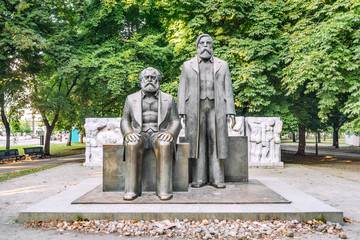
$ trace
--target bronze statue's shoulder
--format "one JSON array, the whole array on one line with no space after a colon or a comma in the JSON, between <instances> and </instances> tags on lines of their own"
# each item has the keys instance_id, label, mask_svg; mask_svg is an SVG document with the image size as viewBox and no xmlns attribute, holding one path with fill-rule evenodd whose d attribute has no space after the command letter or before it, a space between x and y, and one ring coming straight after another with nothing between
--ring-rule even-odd
<instances>
[{"instance_id":1,"label":"bronze statue's shoulder","mask_svg":"<svg viewBox=\"0 0 360 240\"><path fill-rule=\"evenodd\" d=\"M184 65L190 65L196 63L197 59L196 55L195 57L191 59L184 62Z\"/></svg>"},{"instance_id":2,"label":"bronze statue's shoulder","mask_svg":"<svg viewBox=\"0 0 360 240\"><path fill-rule=\"evenodd\" d=\"M139 95L141 96L141 90L140 90L136 92L127 96L128 101L129 100L136 99L140 96Z\"/></svg>"},{"instance_id":3,"label":"bronze statue's shoulder","mask_svg":"<svg viewBox=\"0 0 360 240\"><path fill-rule=\"evenodd\" d=\"M214 61L215 61L221 64L226 64L227 66L227 62L224 60L220 59L216 57L214 57Z\"/></svg>"},{"instance_id":4,"label":"bronze statue's shoulder","mask_svg":"<svg viewBox=\"0 0 360 240\"><path fill-rule=\"evenodd\" d=\"M161 94L162 99L166 99L171 100L173 99L173 96L169 94L163 92L159 90L159 94Z\"/></svg>"}]
</instances>

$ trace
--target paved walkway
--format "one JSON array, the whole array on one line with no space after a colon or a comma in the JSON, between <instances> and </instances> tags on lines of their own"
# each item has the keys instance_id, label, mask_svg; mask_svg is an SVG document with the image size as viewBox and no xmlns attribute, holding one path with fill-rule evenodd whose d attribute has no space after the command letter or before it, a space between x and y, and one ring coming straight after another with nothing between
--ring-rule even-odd
<instances>
[{"instance_id":1,"label":"paved walkway","mask_svg":"<svg viewBox=\"0 0 360 240\"><path fill-rule=\"evenodd\" d=\"M318 152L319 155L331 156L340 157L349 157L354 158L360 160L360 154L356 153L340 152L333 151L329 150L323 150L319 149ZM298 146L285 145L283 144L282 143L281 148L282 150L295 152L298 150ZM305 147L305 153L308 154L315 154L315 149L306 149Z\"/></svg>"},{"instance_id":2,"label":"paved walkway","mask_svg":"<svg viewBox=\"0 0 360 240\"><path fill-rule=\"evenodd\" d=\"M0 164L0 175L9 172L34 168L38 168L40 167L53 165L70 163L79 162L83 162L85 159L85 154L81 154L77 155L73 155L64 157L52 158L44 158L46 159L38 158L31 161L24 161L24 160L12 163L10 163Z\"/></svg>"},{"instance_id":3,"label":"paved walkway","mask_svg":"<svg viewBox=\"0 0 360 240\"><path fill-rule=\"evenodd\" d=\"M16 223L19 212L43 200L47 199L72 187L89 178L102 178L102 167L84 167L79 164L65 164L61 166L36 173L8 180L0 183L0 239L15 240L23 239L30 240L46 240L50 239L55 240L71 239L78 240L149 240L148 237L124 237L119 234L90 234L74 231L61 231L47 230L39 228L28 228L21 224ZM345 217L349 217L353 222L344 224L343 228L349 239L359 239L360 233L360 212L359 208L360 190L360 177L358 173L360 170L360 165L353 165L348 169L342 169L340 165L330 168L311 166L304 166L287 164L284 169L266 169L254 168L249 170L249 178L273 177L277 178L302 191L330 205L343 211ZM326 240L339 240L338 235L328 235L316 233L309 234L297 239ZM348 179L350 170L356 172L357 179ZM343 175L340 177L333 174L331 170L342 171ZM290 240L287 236L278 240ZM160 238L150 238L151 240L155 240ZM179 237L177 240L184 239Z\"/></svg>"}]
</instances>

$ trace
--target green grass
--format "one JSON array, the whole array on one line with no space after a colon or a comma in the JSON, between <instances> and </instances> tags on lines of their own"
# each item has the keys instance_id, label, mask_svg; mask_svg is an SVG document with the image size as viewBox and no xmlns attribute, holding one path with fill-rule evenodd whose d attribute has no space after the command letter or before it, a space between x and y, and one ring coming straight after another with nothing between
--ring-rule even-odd
<instances>
[{"instance_id":1,"label":"green grass","mask_svg":"<svg viewBox=\"0 0 360 240\"><path fill-rule=\"evenodd\" d=\"M10 179L19 177L24 176L29 174L34 173L48 169L50 169L61 165L63 164L56 164L58 165L53 165L45 166L37 168L28 169L17 171L5 173L4 174L0 176L0 182L2 182Z\"/></svg>"},{"instance_id":2,"label":"green grass","mask_svg":"<svg viewBox=\"0 0 360 240\"><path fill-rule=\"evenodd\" d=\"M56 156L56 157L73 155L85 153L85 143L72 143L71 146L66 146L66 143L61 143L63 144L51 144L50 147L50 153L52 156ZM40 146L38 145L23 145L21 146L11 146L11 149L18 149L20 155L23 155L23 148ZM0 150L5 150L5 147L0 147Z\"/></svg>"},{"instance_id":3,"label":"green grass","mask_svg":"<svg viewBox=\"0 0 360 240\"><path fill-rule=\"evenodd\" d=\"M50 151L51 155L58 156L66 156L80 154L85 153L85 143L72 143L71 146L66 146L66 143L62 144L52 144L50 147Z\"/></svg>"}]
</instances>

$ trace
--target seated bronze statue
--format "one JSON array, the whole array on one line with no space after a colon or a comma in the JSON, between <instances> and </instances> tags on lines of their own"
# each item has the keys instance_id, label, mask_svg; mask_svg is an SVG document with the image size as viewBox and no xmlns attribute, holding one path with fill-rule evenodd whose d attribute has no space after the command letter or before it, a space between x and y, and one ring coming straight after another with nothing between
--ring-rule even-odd
<instances>
[{"instance_id":1,"label":"seated bronze statue","mask_svg":"<svg viewBox=\"0 0 360 240\"><path fill-rule=\"evenodd\" d=\"M159 91L159 88L162 77L159 71L150 67L143 70L140 74L140 78L141 90L128 96L126 100L121 121L121 129L124 136L125 154L126 168L124 200L132 200L141 195L142 188L141 184L142 180L141 171L142 173L142 162L143 154L146 150L151 149L155 152L156 160L156 171L157 181L156 193L160 200L168 200L172 198L172 169L176 140L181 127L174 98L170 95Z\"/></svg>"}]
</instances>

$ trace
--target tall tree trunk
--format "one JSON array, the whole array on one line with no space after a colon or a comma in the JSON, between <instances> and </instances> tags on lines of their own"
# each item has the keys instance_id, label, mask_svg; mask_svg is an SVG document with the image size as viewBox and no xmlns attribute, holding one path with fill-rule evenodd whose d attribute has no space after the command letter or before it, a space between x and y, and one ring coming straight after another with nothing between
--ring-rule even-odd
<instances>
[{"instance_id":1,"label":"tall tree trunk","mask_svg":"<svg viewBox=\"0 0 360 240\"><path fill-rule=\"evenodd\" d=\"M59 116L60 108L61 110L61 105L58 105L56 110L55 115L52 121L51 126L47 118L45 113L45 109L41 108L38 109L42 117L44 123L46 127L47 131L45 142L45 150L44 148L45 153L50 154L50 138L53 130L57 122ZM76 76L73 80L73 81L72 85L68 89L66 94L66 98L68 98L72 90L77 84L77 80L79 76ZM35 83L34 86L35 93L38 94L38 89L36 83L36 79L35 75L33 75L34 83ZM61 82L59 85L59 94L60 92L61 86Z\"/></svg>"},{"instance_id":2,"label":"tall tree trunk","mask_svg":"<svg viewBox=\"0 0 360 240\"><path fill-rule=\"evenodd\" d=\"M306 135L305 126L301 125L299 125L299 139L298 150L296 154L296 155L305 156L305 151L306 139Z\"/></svg>"},{"instance_id":3,"label":"tall tree trunk","mask_svg":"<svg viewBox=\"0 0 360 240\"><path fill-rule=\"evenodd\" d=\"M333 146L335 146L335 148L339 148L339 137L338 133L339 131L339 127L337 126L336 125L333 129Z\"/></svg>"},{"instance_id":4,"label":"tall tree trunk","mask_svg":"<svg viewBox=\"0 0 360 240\"><path fill-rule=\"evenodd\" d=\"M324 136L324 142L326 142L326 137L327 133L325 131Z\"/></svg>"},{"instance_id":5,"label":"tall tree trunk","mask_svg":"<svg viewBox=\"0 0 360 240\"><path fill-rule=\"evenodd\" d=\"M317 132L318 136L318 143L321 143L321 136L320 132Z\"/></svg>"},{"instance_id":6,"label":"tall tree trunk","mask_svg":"<svg viewBox=\"0 0 360 240\"><path fill-rule=\"evenodd\" d=\"M50 143L51 137L54 127L51 126L53 125L46 125L46 129L45 142L44 152L48 154L50 154Z\"/></svg>"},{"instance_id":7,"label":"tall tree trunk","mask_svg":"<svg viewBox=\"0 0 360 240\"><path fill-rule=\"evenodd\" d=\"M66 146L71 146L71 140L72 134L72 130L70 130L69 133L69 135Z\"/></svg>"},{"instance_id":8,"label":"tall tree trunk","mask_svg":"<svg viewBox=\"0 0 360 240\"><path fill-rule=\"evenodd\" d=\"M295 132L292 132L292 138L293 142L296 142L296 136Z\"/></svg>"},{"instance_id":9,"label":"tall tree trunk","mask_svg":"<svg viewBox=\"0 0 360 240\"><path fill-rule=\"evenodd\" d=\"M318 156L318 140L319 136L318 131L315 135L316 139L315 138L316 142L315 146L316 150L316 156Z\"/></svg>"},{"instance_id":10,"label":"tall tree trunk","mask_svg":"<svg viewBox=\"0 0 360 240\"><path fill-rule=\"evenodd\" d=\"M45 111L40 110L40 113L42 116L43 121L46 127L45 143L44 152L50 155L50 142L52 133L54 129L56 123L58 119L59 111L59 109L57 113L56 113L52 122L50 126L50 124L47 118L46 119Z\"/></svg>"},{"instance_id":11,"label":"tall tree trunk","mask_svg":"<svg viewBox=\"0 0 360 240\"><path fill-rule=\"evenodd\" d=\"M82 143L83 143L83 139L84 135L83 131L80 132L80 137L79 142Z\"/></svg>"},{"instance_id":12,"label":"tall tree trunk","mask_svg":"<svg viewBox=\"0 0 360 240\"><path fill-rule=\"evenodd\" d=\"M9 123L5 114L4 106L1 106L1 116L2 122L5 128L6 134L6 149L10 149L10 127Z\"/></svg>"}]
</instances>

